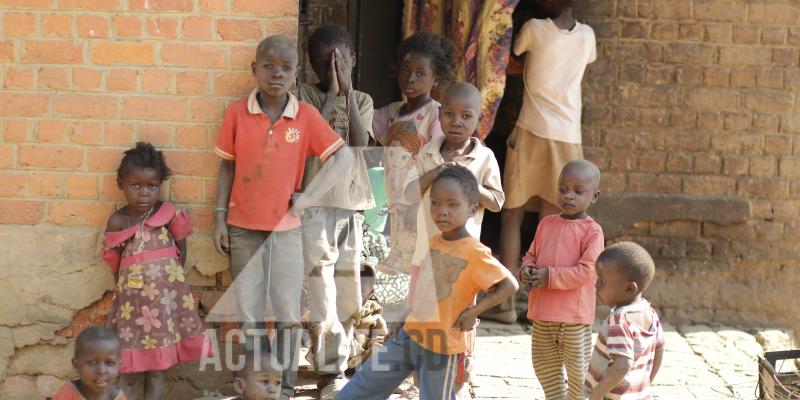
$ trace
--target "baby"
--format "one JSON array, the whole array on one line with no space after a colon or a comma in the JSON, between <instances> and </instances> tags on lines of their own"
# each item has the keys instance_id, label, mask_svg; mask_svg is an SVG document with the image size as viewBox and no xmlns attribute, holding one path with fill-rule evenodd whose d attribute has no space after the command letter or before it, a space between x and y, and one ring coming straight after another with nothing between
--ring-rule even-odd
<instances>
[{"instance_id":1,"label":"baby","mask_svg":"<svg viewBox=\"0 0 800 400\"><path fill-rule=\"evenodd\" d=\"M266 352L258 353L249 351L245 353L245 361L244 365L240 370L234 371L234 377L233 384L234 390L240 395L230 400L277 400L281 392L282 372L276 368L277 364L274 358L271 354Z\"/></svg>"}]
</instances>

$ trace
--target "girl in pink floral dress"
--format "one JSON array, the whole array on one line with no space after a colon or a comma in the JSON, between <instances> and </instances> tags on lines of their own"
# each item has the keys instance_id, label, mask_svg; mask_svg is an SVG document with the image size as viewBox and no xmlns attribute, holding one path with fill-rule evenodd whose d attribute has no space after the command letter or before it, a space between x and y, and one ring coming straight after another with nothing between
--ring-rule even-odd
<instances>
[{"instance_id":1,"label":"girl in pink floral dress","mask_svg":"<svg viewBox=\"0 0 800 400\"><path fill-rule=\"evenodd\" d=\"M209 355L210 347L183 269L186 256L186 238L193 232L187 215L172 203L159 200L161 184L170 174L163 155L148 143L137 143L136 147L126 151L117 173L117 185L122 190L128 204L110 215L106 232L103 258L111 267L117 279L116 293L108 325L118 333L122 347L120 363L121 387L129 400L137 400L144 385L144 400L162 399L164 385L164 371L176 364L197 360Z\"/></svg>"}]
</instances>

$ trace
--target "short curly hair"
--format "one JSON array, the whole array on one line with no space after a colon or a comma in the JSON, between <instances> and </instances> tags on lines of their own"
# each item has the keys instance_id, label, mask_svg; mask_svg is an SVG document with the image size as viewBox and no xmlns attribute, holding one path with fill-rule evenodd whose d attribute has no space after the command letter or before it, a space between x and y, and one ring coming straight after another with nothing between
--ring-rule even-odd
<instances>
[{"instance_id":1,"label":"short curly hair","mask_svg":"<svg viewBox=\"0 0 800 400\"><path fill-rule=\"evenodd\" d=\"M354 53L354 46L352 38L348 31L343 28L343 27L335 25L326 25L317 29L309 36L307 48L310 55L315 49L321 46L331 46L344 45L352 53Z\"/></svg>"},{"instance_id":2,"label":"short curly hair","mask_svg":"<svg viewBox=\"0 0 800 400\"><path fill-rule=\"evenodd\" d=\"M428 32L420 31L405 39L398 48L396 54L398 67L407 55L411 53L423 56L429 58L434 68L434 72L441 80L446 82L454 80L454 45L450 40L438 35Z\"/></svg>"},{"instance_id":3,"label":"short curly hair","mask_svg":"<svg viewBox=\"0 0 800 400\"><path fill-rule=\"evenodd\" d=\"M616 266L629 282L633 282L637 283L639 293L643 292L650 284L655 274L655 264L652 258L646 250L641 246L632 242L620 242L608 246L598 257L597 262L606 265L612 265Z\"/></svg>"},{"instance_id":4,"label":"short curly hair","mask_svg":"<svg viewBox=\"0 0 800 400\"><path fill-rule=\"evenodd\" d=\"M100 326L91 326L81 331L76 339L74 347L74 355L77 359L86 347L91 343L106 342L113 344L115 347L117 354L119 354L120 348L120 342L116 333L112 330L106 327Z\"/></svg>"},{"instance_id":5,"label":"short curly hair","mask_svg":"<svg viewBox=\"0 0 800 400\"><path fill-rule=\"evenodd\" d=\"M155 148L153 145L147 142L137 142L135 148L125 151L120 165L117 170L117 178L122 181L133 169L145 169L150 168L158 171L161 181L165 181L172 173L166 163L166 159L163 153Z\"/></svg>"},{"instance_id":6,"label":"short curly hair","mask_svg":"<svg viewBox=\"0 0 800 400\"><path fill-rule=\"evenodd\" d=\"M455 181L460 187L463 193L468 199L470 203L475 204L479 202L479 186L476 178L472 172L464 166L458 165L444 167L442 170L433 181L431 188L441 181L448 179Z\"/></svg>"}]
</instances>

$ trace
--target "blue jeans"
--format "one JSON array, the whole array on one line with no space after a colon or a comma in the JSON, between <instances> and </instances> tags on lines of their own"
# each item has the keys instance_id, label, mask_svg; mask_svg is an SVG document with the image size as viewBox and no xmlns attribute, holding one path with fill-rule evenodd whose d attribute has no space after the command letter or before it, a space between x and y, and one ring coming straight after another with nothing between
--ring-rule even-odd
<instances>
[{"instance_id":1,"label":"blue jeans","mask_svg":"<svg viewBox=\"0 0 800 400\"><path fill-rule=\"evenodd\" d=\"M456 390L455 379L458 354L449 355L436 353L423 348L409 337L405 330L401 329L394 338L390 339L367 360L361 365L354 376L338 394L337 399L342 400L383 400L388 398L400 384L405 379L414 371L419 387L421 400L456 400Z\"/></svg>"}]
</instances>

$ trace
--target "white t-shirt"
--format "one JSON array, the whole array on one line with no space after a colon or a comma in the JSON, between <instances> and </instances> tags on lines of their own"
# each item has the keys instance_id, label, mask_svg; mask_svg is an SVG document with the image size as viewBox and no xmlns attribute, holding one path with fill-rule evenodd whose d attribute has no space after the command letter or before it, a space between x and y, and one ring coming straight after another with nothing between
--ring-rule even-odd
<instances>
[{"instance_id":1,"label":"white t-shirt","mask_svg":"<svg viewBox=\"0 0 800 400\"><path fill-rule=\"evenodd\" d=\"M551 19L531 19L523 25L514 44L514 54L519 55L527 52L524 69L525 97L517 125L532 132L540 137L570 143L581 143L581 81L587 65L596 60L596 44L594 32L588 25L579 23L570 31L560 30Z\"/></svg>"}]
</instances>

